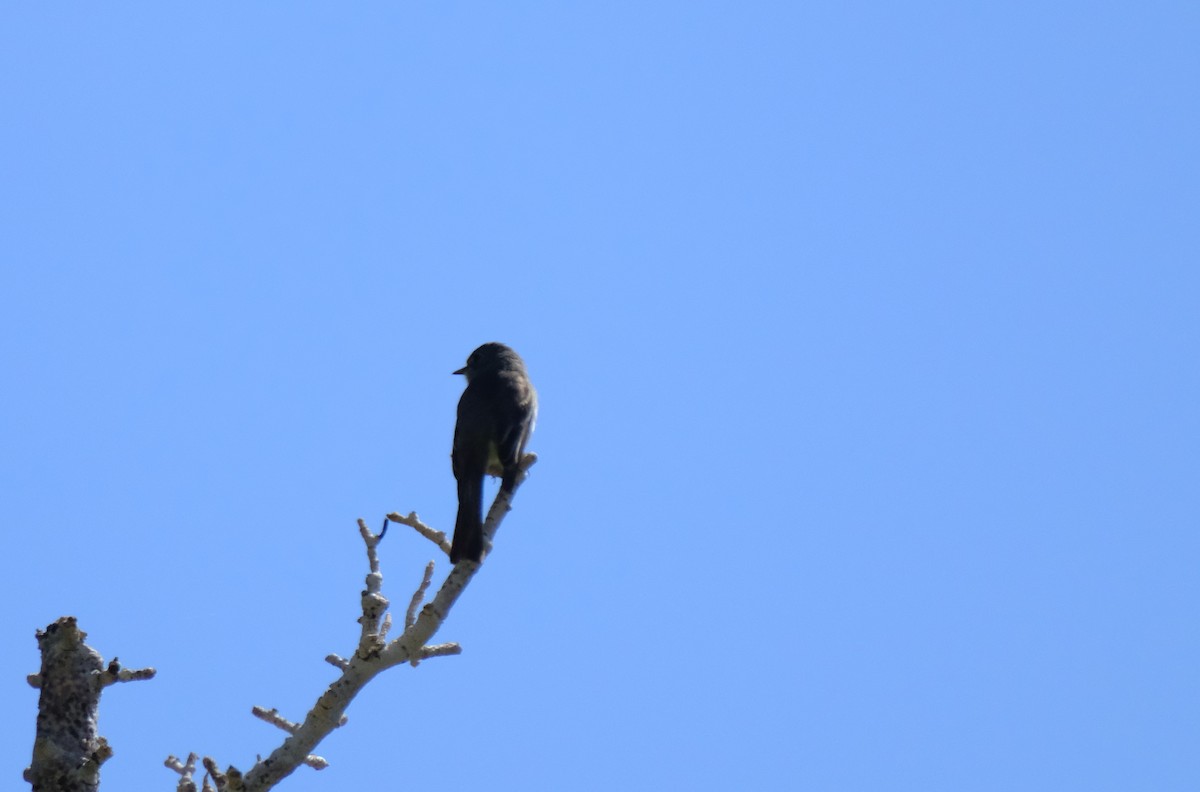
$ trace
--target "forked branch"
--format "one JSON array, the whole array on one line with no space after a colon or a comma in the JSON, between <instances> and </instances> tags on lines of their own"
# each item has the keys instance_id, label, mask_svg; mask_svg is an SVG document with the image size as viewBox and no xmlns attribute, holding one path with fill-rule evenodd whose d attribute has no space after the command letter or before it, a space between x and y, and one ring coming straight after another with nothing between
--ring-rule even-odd
<instances>
[{"instance_id":1,"label":"forked branch","mask_svg":"<svg viewBox=\"0 0 1200 792\"><path fill-rule=\"evenodd\" d=\"M392 640L387 639L391 621L388 599L382 593L383 580L376 549L382 534L373 534L361 519L357 524L367 552L369 570L361 599L360 634L358 645L350 659L331 654L325 659L342 672L317 701L301 723L293 723L272 709L256 708L254 714L288 733L282 744L243 775L233 766L221 773L213 759L206 757L203 763L219 792L258 792L268 790L304 763L319 769L327 763L311 753L321 741L346 720L345 711L356 695L378 674L387 669L405 663L415 664L429 658L459 654L462 650L456 643L428 644L440 628L481 564L467 560L455 565L431 601L420 608L432 580L433 563L428 564L407 609L402 635ZM485 548L489 546L530 466L536 462L536 455L528 454L523 458L513 491L500 490L484 523ZM423 524L414 512L406 516L394 513L388 515L389 521L409 525L448 554L451 545L444 533ZM189 767L194 771L194 757L189 764L170 759L167 763L190 783Z\"/></svg>"}]
</instances>

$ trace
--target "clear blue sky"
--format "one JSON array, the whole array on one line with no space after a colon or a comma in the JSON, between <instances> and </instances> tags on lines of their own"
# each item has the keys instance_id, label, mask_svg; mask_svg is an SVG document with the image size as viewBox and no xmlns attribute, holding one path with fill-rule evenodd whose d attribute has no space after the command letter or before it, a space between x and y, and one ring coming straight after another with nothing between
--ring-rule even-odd
<instances>
[{"instance_id":1,"label":"clear blue sky","mask_svg":"<svg viewBox=\"0 0 1200 792\"><path fill-rule=\"evenodd\" d=\"M35 629L73 613L104 656L159 668L157 680L105 692L101 726L118 753L105 769L106 789L173 789L163 757L195 750L247 768L280 738L248 713L258 703L299 719L335 673L321 658L353 650L365 562L354 519L412 510L448 529L456 507L448 451L461 379L449 375L481 341L503 340L523 353L542 396L534 468L491 558L437 639L461 641L465 654L387 673L349 710L350 722L320 748L331 769L298 772L282 789L311 791L430 786L496 790L1195 790L1200 782L1200 383L1196 349L1200 323L1200 13L1194 3L683 3L7 5L0 11L0 313L3 555L1 777L18 786L34 730ZM432 547L401 529L382 546L386 594L406 604Z\"/></svg>"}]
</instances>

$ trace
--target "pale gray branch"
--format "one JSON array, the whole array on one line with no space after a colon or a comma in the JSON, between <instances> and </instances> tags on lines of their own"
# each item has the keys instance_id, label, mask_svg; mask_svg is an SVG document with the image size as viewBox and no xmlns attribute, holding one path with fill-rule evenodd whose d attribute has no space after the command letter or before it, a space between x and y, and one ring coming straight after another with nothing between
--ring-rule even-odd
<instances>
[{"instance_id":1,"label":"pale gray branch","mask_svg":"<svg viewBox=\"0 0 1200 792\"><path fill-rule=\"evenodd\" d=\"M446 533L435 529L422 522L415 511L405 516L395 512L390 513L386 516L388 521L410 526L420 534L428 539L440 548L448 556L452 545Z\"/></svg>"},{"instance_id":2,"label":"pale gray branch","mask_svg":"<svg viewBox=\"0 0 1200 792\"><path fill-rule=\"evenodd\" d=\"M427 646L423 647L419 654L420 659L426 659L434 657L457 655L462 653L462 648L458 643L449 643Z\"/></svg>"},{"instance_id":3,"label":"pale gray branch","mask_svg":"<svg viewBox=\"0 0 1200 792\"><path fill-rule=\"evenodd\" d=\"M285 720L269 709L254 713L289 732L283 743L266 758L258 761L244 776L232 766L222 774L207 756L203 761L220 792L259 792L270 789L302 764L324 767L325 761L311 752L332 730L345 722L345 710L361 689L382 671L400 664L462 653L460 645L453 643L427 645L481 565L468 560L455 565L431 601L416 612L432 581L433 563L428 564L422 581L410 603L403 633L393 641L386 640L391 615L386 613L389 601L382 593L383 579L376 551L380 539L360 519L357 523L367 551L369 570L361 600L362 614L358 620L361 627L359 644L351 659L332 654L325 659L343 672L325 691L299 725ZM488 545L510 507L515 490L525 480L525 473L537 458L529 453L523 459L513 492L500 491L490 509L484 525L485 539ZM423 524L414 511L406 516L391 512L389 521L409 525L448 553L451 546L446 534Z\"/></svg>"},{"instance_id":4,"label":"pale gray branch","mask_svg":"<svg viewBox=\"0 0 1200 792\"><path fill-rule=\"evenodd\" d=\"M294 734L298 727L297 724L282 717L276 708L267 709L255 705L252 709L252 714L262 720L290 734Z\"/></svg>"},{"instance_id":5,"label":"pale gray branch","mask_svg":"<svg viewBox=\"0 0 1200 792\"><path fill-rule=\"evenodd\" d=\"M431 560L427 565L424 572L423 578L419 586L412 596L405 618L405 629L411 627L415 620L417 610L423 601L425 594L431 583L435 565Z\"/></svg>"},{"instance_id":6,"label":"pale gray branch","mask_svg":"<svg viewBox=\"0 0 1200 792\"><path fill-rule=\"evenodd\" d=\"M173 756L169 756L164 764L180 775L180 780L177 786L177 792L196 792L197 788L193 778L196 768L197 755L192 752L184 762Z\"/></svg>"}]
</instances>

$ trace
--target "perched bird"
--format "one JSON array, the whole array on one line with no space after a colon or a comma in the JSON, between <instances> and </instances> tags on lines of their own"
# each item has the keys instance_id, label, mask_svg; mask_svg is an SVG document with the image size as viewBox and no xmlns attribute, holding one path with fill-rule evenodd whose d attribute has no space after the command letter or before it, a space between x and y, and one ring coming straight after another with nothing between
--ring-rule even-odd
<instances>
[{"instance_id":1,"label":"perched bird","mask_svg":"<svg viewBox=\"0 0 1200 792\"><path fill-rule=\"evenodd\" d=\"M526 444L533 430L537 413L537 394L528 377L523 360L515 351L503 344L492 342L481 345L468 357L466 366L452 373L466 375L467 385L459 401L452 451L452 468L457 481L458 510L450 557L452 564L464 560L481 561L484 549L482 502L482 486L485 473L502 476L501 489L507 491L513 490Z\"/></svg>"}]
</instances>

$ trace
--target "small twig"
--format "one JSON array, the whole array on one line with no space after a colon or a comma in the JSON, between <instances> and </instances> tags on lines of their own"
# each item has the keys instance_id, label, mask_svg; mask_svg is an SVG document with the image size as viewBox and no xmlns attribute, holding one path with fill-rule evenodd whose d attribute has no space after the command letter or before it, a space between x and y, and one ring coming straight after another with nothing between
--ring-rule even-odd
<instances>
[{"instance_id":1,"label":"small twig","mask_svg":"<svg viewBox=\"0 0 1200 792\"><path fill-rule=\"evenodd\" d=\"M418 654L421 660L437 657L457 655L462 654L462 649L460 645L454 642L423 647Z\"/></svg>"},{"instance_id":2,"label":"small twig","mask_svg":"<svg viewBox=\"0 0 1200 792\"><path fill-rule=\"evenodd\" d=\"M99 674L99 683L103 688L119 682L141 681L153 679L157 671L151 667L139 669L126 669L121 667L117 658L113 658L104 671Z\"/></svg>"},{"instance_id":3,"label":"small twig","mask_svg":"<svg viewBox=\"0 0 1200 792\"><path fill-rule=\"evenodd\" d=\"M294 734L298 728L297 724L286 719L281 716L276 708L267 709L259 706L254 706L252 709L252 714L262 720L290 734Z\"/></svg>"},{"instance_id":4,"label":"small twig","mask_svg":"<svg viewBox=\"0 0 1200 792\"><path fill-rule=\"evenodd\" d=\"M415 621L417 609L423 601L425 593L430 585L435 566L434 562L430 560L425 569L422 581L418 588L413 595L408 608L405 619L405 629L410 628Z\"/></svg>"},{"instance_id":5,"label":"small twig","mask_svg":"<svg viewBox=\"0 0 1200 792\"><path fill-rule=\"evenodd\" d=\"M177 786L177 792L196 792L197 788L193 778L196 768L197 755L191 752L186 761L182 761L173 756L169 756L165 762L166 766L180 775L180 780Z\"/></svg>"},{"instance_id":6,"label":"small twig","mask_svg":"<svg viewBox=\"0 0 1200 792\"><path fill-rule=\"evenodd\" d=\"M390 513L386 516L389 521L410 526L437 546L445 553L449 555L451 545L446 533L432 528L421 521L415 511L405 516L395 512Z\"/></svg>"},{"instance_id":7,"label":"small twig","mask_svg":"<svg viewBox=\"0 0 1200 792\"><path fill-rule=\"evenodd\" d=\"M380 570L376 548L380 539L380 535L373 534L367 526L364 520L360 518L357 523L367 551L370 573L378 574Z\"/></svg>"},{"instance_id":8,"label":"small twig","mask_svg":"<svg viewBox=\"0 0 1200 792\"><path fill-rule=\"evenodd\" d=\"M380 536L371 533L364 520L358 519L358 526L366 548L369 566L369 572L366 578L366 588L362 593L361 603L362 607L362 615L359 620L361 631L358 652L361 656L368 656L377 650L382 642L379 636L382 625L382 620L390 602L381 592L383 579L376 550Z\"/></svg>"},{"instance_id":9,"label":"small twig","mask_svg":"<svg viewBox=\"0 0 1200 792\"><path fill-rule=\"evenodd\" d=\"M212 780L218 792L240 792L244 789L241 772L232 766L225 772L221 771L213 758L205 756L202 762L208 775Z\"/></svg>"}]
</instances>

